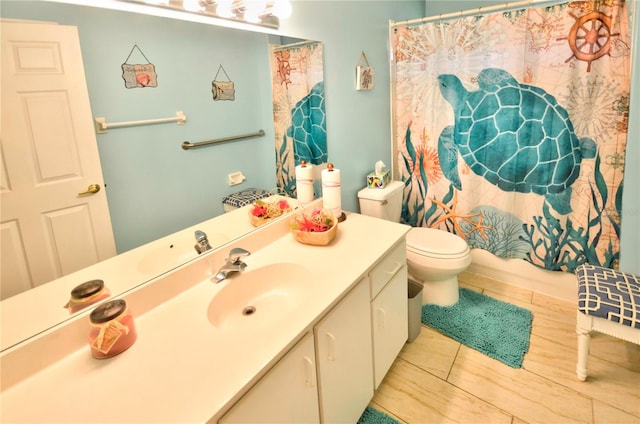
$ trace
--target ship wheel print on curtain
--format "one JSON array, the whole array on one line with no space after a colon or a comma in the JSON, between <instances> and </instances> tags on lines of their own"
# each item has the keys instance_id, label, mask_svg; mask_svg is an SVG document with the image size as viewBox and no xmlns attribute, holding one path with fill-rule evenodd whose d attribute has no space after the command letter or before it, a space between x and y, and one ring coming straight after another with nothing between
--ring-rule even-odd
<instances>
[{"instance_id":1,"label":"ship wheel print on curtain","mask_svg":"<svg viewBox=\"0 0 640 424\"><path fill-rule=\"evenodd\" d=\"M573 13L568 14L576 20L567 37L556 38L559 40L568 40L573 55L564 62L567 63L574 58L587 62L587 72L591 71L591 62L596 60L605 55L610 53L611 45L611 37L617 36L621 33L611 33L611 18L603 13L594 11L581 17L576 17Z\"/></svg>"}]
</instances>

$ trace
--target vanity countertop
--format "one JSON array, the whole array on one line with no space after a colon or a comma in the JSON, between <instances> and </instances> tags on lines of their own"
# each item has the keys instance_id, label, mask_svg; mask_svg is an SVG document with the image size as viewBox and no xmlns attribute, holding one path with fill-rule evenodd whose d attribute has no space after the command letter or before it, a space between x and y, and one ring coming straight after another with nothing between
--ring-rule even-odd
<instances>
[{"instance_id":1,"label":"vanity countertop","mask_svg":"<svg viewBox=\"0 0 640 424\"><path fill-rule=\"evenodd\" d=\"M311 246L297 243L288 232L285 222L252 233L215 253L179 268L138 290L152 290L153 284L179 284L184 275L212 275L217 269L209 269L233 247L244 247L250 250L260 239L272 235L277 227L277 235L273 241L245 258L249 270L279 262L304 264L310 275L309 293L288 318L270 326L260 324L259 313L246 319L255 319L255 326L237 331L224 331L213 326L206 317L209 303L226 284L241 284L241 277L215 284L207 278L201 279L174 297L151 308L141 307L146 312L136 316L138 339L130 349L112 359L96 360L91 357L88 345L69 353L65 358L4 390L0 396L2 422L191 422L205 422L216 419L247 390L334 305L347 293L386 252L403 239L409 227L349 212L346 221L340 223L336 239L328 246ZM128 304L135 314L137 306L135 295ZM202 269L193 272L194 266Z\"/></svg>"}]
</instances>

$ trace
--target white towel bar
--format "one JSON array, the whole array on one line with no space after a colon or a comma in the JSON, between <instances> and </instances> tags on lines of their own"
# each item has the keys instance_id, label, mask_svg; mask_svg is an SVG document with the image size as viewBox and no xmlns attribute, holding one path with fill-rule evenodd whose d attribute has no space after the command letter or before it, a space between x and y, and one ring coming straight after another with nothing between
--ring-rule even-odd
<instances>
[{"instance_id":1,"label":"white towel bar","mask_svg":"<svg viewBox=\"0 0 640 424\"><path fill-rule=\"evenodd\" d=\"M186 121L186 117L183 111L176 111L176 117L143 120L122 122L112 123L107 123L106 118L102 117L95 118L96 132L100 134L102 133L106 133L108 129L125 127L132 126L147 125L152 124L176 122L179 125L183 125Z\"/></svg>"}]
</instances>

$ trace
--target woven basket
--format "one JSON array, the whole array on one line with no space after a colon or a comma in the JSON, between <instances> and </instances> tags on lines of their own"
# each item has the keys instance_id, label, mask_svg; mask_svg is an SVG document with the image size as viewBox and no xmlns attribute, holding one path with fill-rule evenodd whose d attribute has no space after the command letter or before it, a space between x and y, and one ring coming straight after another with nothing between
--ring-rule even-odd
<instances>
[{"instance_id":1,"label":"woven basket","mask_svg":"<svg viewBox=\"0 0 640 424\"><path fill-rule=\"evenodd\" d=\"M274 217L260 217L254 216L251 212L250 210L248 213L249 219L252 225L256 227L260 226L269 222L277 218L279 218L291 211L291 207L286 209L282 210L282 214Z\"/></svg>"},{"instance_id":2,"label":"woven basket","mask_svg":"<svg viewBox=\"0 0 640 424\"><path fill-rule=\"evenodd\" d=\"M322 232L312 232L295 230L291 230L292 234L297 241L304 244L320 246L328 245L335 237L337 233L338 225L338 221L334 218L332 227L328 231Z\"/></svg>"}]
</instances>

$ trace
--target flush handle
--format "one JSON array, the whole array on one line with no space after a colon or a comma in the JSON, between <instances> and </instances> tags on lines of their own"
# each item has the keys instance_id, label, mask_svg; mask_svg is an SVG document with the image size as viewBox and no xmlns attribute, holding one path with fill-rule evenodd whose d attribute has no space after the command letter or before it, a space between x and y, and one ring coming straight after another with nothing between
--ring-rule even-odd
<instances>
[{"instance_id":1,"label":"flush handle","mask_svg":"<svg viewBox=\"0 0 640 424\"><path fill-rule=\"evenodd\" d=\"M101 187L99 184L93 184L89 185L86 191L78 193L78 195L81 195L94 194L100 191Z\"/></svg>"}]
</instances>

